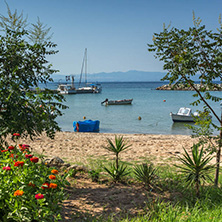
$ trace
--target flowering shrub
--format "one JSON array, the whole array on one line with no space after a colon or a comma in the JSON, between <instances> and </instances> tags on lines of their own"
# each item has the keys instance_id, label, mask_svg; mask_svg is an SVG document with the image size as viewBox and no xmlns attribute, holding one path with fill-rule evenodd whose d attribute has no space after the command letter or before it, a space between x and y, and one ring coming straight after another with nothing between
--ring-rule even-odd
<instances>
[{"instance_id":1,"label":"flowering shrub","mask_svg":"<svg viewBox=\"0 0 222 222\"><path fill-rule=\"evenodd\" d=\"M61 176L57 169L50 168L40 162L38 158L32 155L29 149L29 145L23 144L25 145L19 144L19 146L10 146L6 148L1 147L0 158L0 216L3 221L30 221L34 220L41 221L57 221L60 217L61 203L66 197L64 190L65 185L69 183L66 180L67 174ZM15 137L21 136L19 134L12 135Z\"/></svg>"}]
</instances>

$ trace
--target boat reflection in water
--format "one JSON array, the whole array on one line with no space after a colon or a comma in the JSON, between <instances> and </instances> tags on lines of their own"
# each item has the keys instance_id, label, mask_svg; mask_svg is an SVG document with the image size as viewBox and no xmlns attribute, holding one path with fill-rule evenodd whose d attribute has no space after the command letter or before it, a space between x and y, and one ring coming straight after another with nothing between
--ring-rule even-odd
<instances>
[{"instance_id":1,"label":"boat reflection in water","mask_svg":"<svg viewBox=\"0 0 222 222\"><path fill-rule=\"evenodd\" d=\"M191 122L183 123L185 122L174 122L171 127L171 134L177 134L186 135L190 135L192 134L192 130L188 128L188 126L186 125L195 126L195 124Z\"/></svg>"}]
</instances>

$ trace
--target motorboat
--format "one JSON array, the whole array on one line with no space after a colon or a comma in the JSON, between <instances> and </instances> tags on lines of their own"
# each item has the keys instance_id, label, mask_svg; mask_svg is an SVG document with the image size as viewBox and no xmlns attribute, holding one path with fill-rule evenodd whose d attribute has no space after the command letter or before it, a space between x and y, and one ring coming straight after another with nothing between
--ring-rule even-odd
<instances>
[{"instance_id":1,"label":"motorboat","mask_svg":"<svg viewBox=\"0 0 222 222\"><path fill-rule=\"evenodd\" d=\"M58 88L57 89L58 93L61 94L76 94L76 89L71 86L73 85L67 84L59 84Z\"/></svg>"},{"instance_id":2,"label":"motorboat","mask_svg":"<svg viewBox=\"0 0 222 222\"><path fill-rule=\"evenodd\" d=\"M192 109L190 108L185 107L181 107L176 114L175 114L171 112L170 114L172 118L173 122L195 122L195 118L200 117L199 113L197 112L192 112ZM212 118L210 115L207 117Z\"/></svg>"},{"instance_id":3,"label":"motorboat","mask_svg":"<svg viewBox=\"0 0 222 222\"><path fill-rule=\"evenodd\" d=\"M74 86L74 76L72 76L72 80L71 84L59 84L57 90L59 94L76 94L76 90ZM71 77L67 76L66 76L67 79Z\"/></svg>"},{"instance_id":4,"label":"motorboat","mask_svg":"<svg viewBox=\"0 0 222 222\"><path fill-rule=\"evenodd\" d=\"M101 104L110 105L131 105L133 100L134 99L130 99L116 100L109 100L107 99L102 102L101 103Z\"/></svg>"}]
</instances>

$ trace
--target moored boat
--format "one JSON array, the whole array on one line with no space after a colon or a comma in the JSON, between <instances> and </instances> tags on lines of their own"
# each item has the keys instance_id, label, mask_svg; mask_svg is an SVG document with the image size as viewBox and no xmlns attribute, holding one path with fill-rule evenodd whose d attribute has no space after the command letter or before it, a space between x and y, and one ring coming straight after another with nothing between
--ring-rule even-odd
<instances>
[{"instance_id":1,"label":"moored boat","mask_svg":"<svg viewBox=\"0 0 222 222\"><path fill-rule=\"evenodd\" d=\"M101 104L110 105L131 105L133 100L134 99L130 99L116 100L109 100L107 99L102 102L101 103Z\"/></svg>"},{"instance_id":2,"label":"moored boat","mask_svg":"<svg viewBox=\"0 0 222 222\"><path fill-rule=\"evenodd\" d=\"M172 118L173 122L195 122L195 119L201 116L199 114L198 112L192 112L192 109L190 108L185 107L181 107L176 114L175 114L171 112L170 114ZM211 118L210 114L208 117Z\"/></svg>"}]
</instances>

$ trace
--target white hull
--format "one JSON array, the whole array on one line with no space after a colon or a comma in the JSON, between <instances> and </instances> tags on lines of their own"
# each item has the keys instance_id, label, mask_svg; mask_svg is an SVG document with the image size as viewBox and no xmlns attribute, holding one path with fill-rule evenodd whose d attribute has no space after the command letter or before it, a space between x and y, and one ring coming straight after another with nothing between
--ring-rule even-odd
<instances>
[{"instance_id":1,"label":"white hull","mask_svg":"<svg viewBox=\"0 0 222 222\"><path fill-rule=\"evenodd\" d=\"M172 120L175 122L194 122L194 118L191 116L184 116L171 113Z\"/></svg>"}]
</instances>

